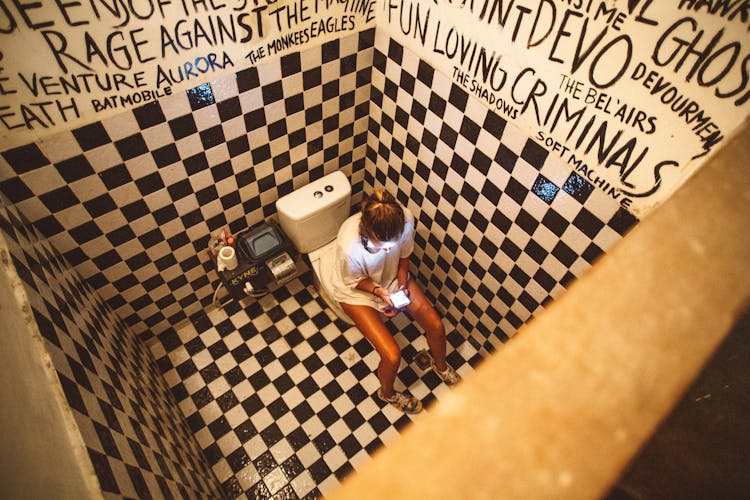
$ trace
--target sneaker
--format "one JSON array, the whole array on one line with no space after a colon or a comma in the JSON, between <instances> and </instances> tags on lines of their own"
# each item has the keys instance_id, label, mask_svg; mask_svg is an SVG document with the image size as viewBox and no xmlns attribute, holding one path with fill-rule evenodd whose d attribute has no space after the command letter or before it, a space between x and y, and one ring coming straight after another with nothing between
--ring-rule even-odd
<instances>
[{"instance_id":1,"label":"sneaker","mask_svg":"<svg viewBox=\"0 0 750 500\"><path fill-rule=\"evenodd\" d=\"M381 400L392 405L405 413L414 414L421 412L423 408L421 401L413 396L396 391L394 393L391 397L385 398L382 394L381 389L378 389L377 394L380 400Z\"/></svg>"},{"instance_id":2,"label":"sneaker","mask_svg":"<svg viewBox=\"0 0 750 500\"><path fill-rule=\"evenodd\" d=\"M449 364L444 372L439 371L436 366L433 359L431 363L431 368L440 378L446 385L451 386L456 384L462 380L460 376Z\"/></svg>"}]
</instances>

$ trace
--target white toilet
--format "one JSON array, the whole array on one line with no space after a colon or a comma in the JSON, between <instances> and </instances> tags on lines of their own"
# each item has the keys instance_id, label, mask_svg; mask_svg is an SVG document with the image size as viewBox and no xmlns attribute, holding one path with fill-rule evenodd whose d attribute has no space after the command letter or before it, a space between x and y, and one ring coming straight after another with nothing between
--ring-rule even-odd
<instances>
[{"instance_id":1,"label":"white toilet","mask_svg":"<svg viewBox=\"0 0 750 500\"><path fill-rule=\"evenodd\" d=\"M281 228L292 241L300 253L307 254L312 266L318 291L327 304L341 320L351 325L355 324L333 298L331 293L326 289L321 278L321 256L333 251L337 234L340 226L350 215L351 187L345 174L340 171L336 171L294 191L276 201L276 207Z\"/></svg>"}]
</instances>

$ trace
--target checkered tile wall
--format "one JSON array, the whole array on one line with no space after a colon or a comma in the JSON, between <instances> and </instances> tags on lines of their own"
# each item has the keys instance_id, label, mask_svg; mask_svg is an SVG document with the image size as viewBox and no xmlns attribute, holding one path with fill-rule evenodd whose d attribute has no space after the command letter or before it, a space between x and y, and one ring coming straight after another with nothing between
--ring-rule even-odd
<instances>
[{"instance_id":1,"label":"checkered tile wall","mask_svg":"<svg viewBox=\"0 0 750 500\"><path fill-rule=\"evenodd\" d=\"M103 492L129 498L221 498L221 490L166 384L153 357L143 342L118 319L94 290L87 286L66 260L12 207L6 207L4 201L0 208L0 227L7 241L15 267L25 287L31 309L54 365L60 384L76 420Z\"/></svg>"},{"instance_id":2,"label":"checkered tile wall","mask_svg":"<svg viewBox=\"0 0 750 500\"><path fill-rule=\"evenodd\" d=\"M376 35L368 143L366 184L385 185L418 216L416 259L420 278L450 320L466 336L491 352L591 265L593 261L616 242L637 220L514 126L492 112L472 96L380 30Z\"/></svg>"},{"instance_id":3,"label":"checkered tile wall","mask_svg":"<svg viewBox=\"0 0 750 500\"><path fill-rule=\"evenodd\" d=\"M480 344L491 350L510 335L614 243L636 220L511 124L502 119L380 30L373 64L374 29L254 67L117 116L31 144L0 153L0 190L44 233L118 314L144 339L161 334L209 304L218 279L205 252L209 236L227 224L235 232L273 214L275 200L295 188L338 168L351 177L355 199L365 185L386 184L420 216L418 260L421 276L449 318Z\"/></svg>"},{"instance_id":4,"label":"checkered tile wall","mask_svg":"<svg viewBox=\"0 0 750 500\"><path fill-rule=\"evenodd\" d=\"M622 236L637 221L534 142L385 34L371 30L258 66L100 122L0 153L0 190L11 203L0 222L14 244L13 259L32 297L32 305L105 491L131 497L217 497L211 474L176 412L141 342L159 336L170 363L190 365L182 356L184 349L204 357L194 338L184 348L174 326L183 319L201 317L218 279L204 251L209 237L226 224L235 232L274 213L274 200L297 187L339 168L352 180L355 201L363 189L385 184L419 219L414 262L420 278L458 332L448 338L463 346L464 337L484 352L494 350ZM241 475L247 457L236 451L223 460L211 438L228 430L220 416L201 445L228 492L243 488ZM310 459L310 476L318 482L346 472ZM244 322L290 320L254 312ZM299 464L283 462L288 477L300 478ZM259 474L267 469L265 452L252 460ZM277 433L270 427L260 437L276 442ZM205 391L189 397L180 400L201 403ZM217 330L224 337L226 323L221 316ZM299 339L300 333L292 330L282 338ZM233 369L232 383L245 383ZM307 326L313 339L319 322ZM298 328L299 310L289 314ZM269 348L248 343L261 354ZM21 214L31 219L33 228L23 223ZM234 402L223 395L220 405ZM237 362L247 360L244 349ZM188 426L200 427L194 417Z\"/></svg>"},{"instance_id":5,"label":"checkered tile wall","mask_svg":"<svg viewBox=\"0 0 750 500\"><path fill-rule=\"evenodd\" d=\"M374 29L263 64L93 124L0 153L0 190L24 213L138 335L145 339L158 335L210 304L218 278L206 252L209 237L227 224L234 233L273 214L277 197L339 168L351 178L354 193L362 190Z\"/></svg>"}]
</instances>

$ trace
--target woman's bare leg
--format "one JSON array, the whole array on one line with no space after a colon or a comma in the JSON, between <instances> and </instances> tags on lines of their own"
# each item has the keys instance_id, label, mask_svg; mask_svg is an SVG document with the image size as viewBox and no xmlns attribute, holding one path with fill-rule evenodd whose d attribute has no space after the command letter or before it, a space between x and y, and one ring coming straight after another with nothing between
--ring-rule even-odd
<instances>
[{"instance_id":1,"label":"woman's bare leg","mask_svg":"<svg viewBox=\"0 0 750 500\"><path fill-rule=\"evenodd\" d=\"M411 302L407 307L409 312L425 332L426 339L434 360L436 368L442 372L447 369L446 356L446 333L440 316L432 304L422 291L416 282L412 278L408 286Z\"/></svg>"},{"instance_id":2,"label":"woman's bare leg","mask_svg":"<svg viewBox=\"0 0 750 500\"><path fill-rule=\"evenodd\" d=\"M382 396L388 398L394 394L394 384L401 359L401 350L391 333L380 318L380 313L370 306L356 305L341 303L343 309L355 323L357 327L376 350L380 357L377 373L381 386Z\"/></svg>"}]
</instances>

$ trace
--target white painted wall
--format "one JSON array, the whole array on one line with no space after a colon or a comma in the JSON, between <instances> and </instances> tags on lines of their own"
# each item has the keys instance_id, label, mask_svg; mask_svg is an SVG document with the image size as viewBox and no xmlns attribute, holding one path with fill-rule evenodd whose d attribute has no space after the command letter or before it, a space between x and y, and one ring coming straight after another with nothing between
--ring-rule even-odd
<instances>
[{"instance_id":1,"label":"white painted wall","mask_svg":"<svg viewBox=\"0 0 750 500\"><path fill-rule=\"evenodd\" d=\"M635 215L641 218L664 200L726 142L750 111L750 12L742 1L648 0L234 0L187 2L174 0L148 0L140 2L0 2L0 142L2 150L30 142L53 132L79 126L286 53L330 40L376 24L444 73L500 115L512 121Z\"/></svg>"},{"instance_id":2,"label":"white painted wall","mask_svg":"<svg viewBox=\"0 0 750 500\"><path fill-rule=\"evenodd\" d=\"M642 217L665 199L723 145L750 112L750 30L746 2L677 0L383 0L377 11L376 25L424 58L497 113L513 122L638 217ZM597 129L604 135L603 147L594 139Z\"/></svg>"},{"instance_id":3,"label":"white painted wall","mask_svg":"<svg viewBox=\"0 0 750 500\"><path fill-rule=\"evenodd\" d=\"M10 259L4 236L0 231L0 367L0 491L0 498L33 498L96 499L103 498L93 469L73 416L69 408L30 308L23 286Z\"/></svg>"},{"instance_id":4,"label":"white painted wall","mask_svg":"<svg viewBox=\"0 0 750 500\"><path fill-rule=\"evenodd\" d=\"M190 88L256 64L266 58L275 57L344 36L373 25L375 0L220 0L194 1L166 0L124 1L101 0L88 2L0 2L0 150L28 143L50 133L83 125L184 89Z\"/></svg>"}]
</instances>

